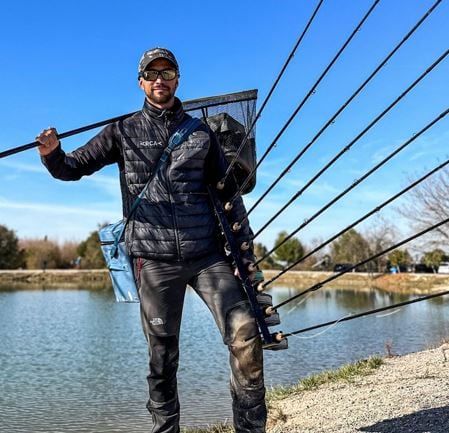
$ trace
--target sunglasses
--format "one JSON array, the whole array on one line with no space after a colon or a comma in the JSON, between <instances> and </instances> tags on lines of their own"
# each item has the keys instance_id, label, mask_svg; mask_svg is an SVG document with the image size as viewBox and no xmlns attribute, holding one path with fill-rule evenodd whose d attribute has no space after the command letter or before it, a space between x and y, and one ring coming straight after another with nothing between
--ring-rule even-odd
<instances>
[{"instance_id":1,"label":"sunglasses","mask_svg":"<svg viewBox=\"0 0 449 433\"><path fill-rule=\"evenodd\" d=\"M149 69L151 70L146 70L141 73L141 75L145 81L155 81L157 80L160 75L162 79L166 81L170 81L177 77L177 71L174 69L166 69L161 71L157 70Z\"/></svg>"}]
</instances>

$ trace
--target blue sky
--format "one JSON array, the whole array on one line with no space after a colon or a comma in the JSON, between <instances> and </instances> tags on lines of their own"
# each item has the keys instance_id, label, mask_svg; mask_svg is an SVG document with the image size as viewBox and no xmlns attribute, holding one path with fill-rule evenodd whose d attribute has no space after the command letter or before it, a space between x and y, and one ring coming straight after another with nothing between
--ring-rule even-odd
<instances>
[{"instance_id":1,"label":"blue sky","mask_svg":"<svg viewBox=\"0 0 449 433\"><path fill-rule=\"evenodd\" d=\"M50 125L62 132L90 123L140 109L143 98L136 79L137 63L143 51L154 46L166 46L176 53L181 69L181 80L178 95L183 100L258 88L261 103L316 5L317 1L295 0L247 2L234 0L225 2L173 1L167 3L147 1L56 1L36 2L26 1L3 4L0 16L0 119L0 151L32 141L39 131ZM19 237L49 237L58 241L83 239L101 223L120 218L121 206L116 167L110 167L77 183L56 181L44 170L34 149L0 160L0 222L15 230ZM427 0L381 0L359 32L259 169L257 188L244 199L250 206L290 161L358 87L434 2ZM449 47L448 1L439 5L428 19L296 165L285 179L250 216L255 231L327 162ZM271 246L278 231L293 229L381 159L449 106L449 62L447 58L265 231L257 240ZM261 155L373 2L363 0L325 0L314 22L257 125L257 152ZM448 157L449 119L445 118L297 236L309 243L317 238L325 239L405 186L409 176L422 173ZM63 141L64 150L69 151L84 143L94 133L87 133ZM403 233L407 233L407 226L392 210L382 213L396 222Z\"/></svg>"}]
</instances>

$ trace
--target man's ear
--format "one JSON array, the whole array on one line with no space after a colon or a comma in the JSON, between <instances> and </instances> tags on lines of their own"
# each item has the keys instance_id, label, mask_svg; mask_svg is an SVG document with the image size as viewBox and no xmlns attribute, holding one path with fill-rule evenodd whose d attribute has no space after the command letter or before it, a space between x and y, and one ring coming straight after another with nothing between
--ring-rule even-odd
<instances>
[{"instance_id":1,"label":"man's ear","mask_svg":"<svg viewBox=\"0 0 449 433\"><path fill-rule=\"evenodd\" d=\"M138 78L139 87L143 90L144 90L143 83L143 78L141 77Z\"/></svg>"}]
</instances>

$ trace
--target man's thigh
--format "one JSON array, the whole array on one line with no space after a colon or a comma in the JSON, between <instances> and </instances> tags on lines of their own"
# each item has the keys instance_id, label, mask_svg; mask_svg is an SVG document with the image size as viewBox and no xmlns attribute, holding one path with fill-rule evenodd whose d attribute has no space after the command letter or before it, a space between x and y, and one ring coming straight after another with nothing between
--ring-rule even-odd
<instances>
[{"instance_id":1,"label":"man's thigh","mask_svg":"<svg viewBox=\"0 0 449 433\"><path fill-rule=\"evenodd\" d=\"M247 296L240 281L235 277L230 264L221 259L205 267L199 272L192 285L195 290L204 301L211 311L223 337L225 343L230 344L235 339L237 330L244 322L249 325L252 330L251 332L257 334L257 329Z\"/></svg>"},{"instance_id":2,"label":"man's thigh","mask_svg":"<svg viewBox=\"0 0 449 433\"><path fill-rule=\"evenodd\" d=\"M178 335L181 321L183 305L187 281L182 266L172 263L168 263L146 259L140 259L140 268L138 281L142 322L145 334L149 334L159 336L167 336Z\"/></svg>"}]
</instances>

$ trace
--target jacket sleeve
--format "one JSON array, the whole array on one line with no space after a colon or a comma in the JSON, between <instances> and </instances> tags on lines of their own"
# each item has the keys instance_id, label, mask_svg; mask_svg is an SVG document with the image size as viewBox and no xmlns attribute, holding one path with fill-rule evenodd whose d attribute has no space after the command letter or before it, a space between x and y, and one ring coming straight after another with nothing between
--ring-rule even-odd
<instances>
[{"instance_id":1,"label":"jacket sleeve","mask_svg":"<svg viewBox=\"0 0 449 433\"><path fill-rule=\"evenodd\" d=\"M89 175L97 171L106 165L111 164L118 161L120 157L120 147L118 142L119 138L116 123L107 126L98 134L90 140L83 146L67 154L59 146L49 154L41 157L41 160L52 176L58 179L67 181L74 180L78 180L83 176Z\"/></svg>"},{"instance_id":2,"label":"jacket sleeve","mask_svg":"<svg viewBox=\"0 0 449 433\"><path fill-rule=\"evenodd\" d=\"M248 259L254 262L253 243L253 232L250 226L246 210L242 198L239 193L232 204L232 210L225 212L229 223L232 227L234 223L241 223L241 228L233 234L239 248L245 241L249 247L246 251L240 250L242 258ZM206 181L215 189L218 182L222 180L229 165L225 158L222 150L214 133L210 130L210 146L206 161ZM232 198L238 190L238 186L232 172L227 178L223 189L216 189L221 202L224 204Z\"/></svg>"}]
</instances>

